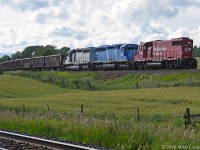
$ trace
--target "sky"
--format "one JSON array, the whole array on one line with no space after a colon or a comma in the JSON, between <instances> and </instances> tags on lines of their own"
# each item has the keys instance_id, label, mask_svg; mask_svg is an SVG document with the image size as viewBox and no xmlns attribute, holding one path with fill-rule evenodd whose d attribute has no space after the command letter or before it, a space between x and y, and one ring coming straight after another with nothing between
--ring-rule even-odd
<instances>
[{"instance_id":1,"label":"sky","mask_svg":"<svg viewBox=\"0 0 200 150\"><path fill-rule=\"evenodd\" d=\"M71 49L76 48L115 44L124 43L130 43L139 44L140 41L163 40L180 37L189 37L193 39L195 45L200 46L200 0L0 0L0 54L5 53L14 53L17 51L23 51L25 47L35 45L53 45L59 48L66 46L70 47Z\"/></svg>"}]
</instances>

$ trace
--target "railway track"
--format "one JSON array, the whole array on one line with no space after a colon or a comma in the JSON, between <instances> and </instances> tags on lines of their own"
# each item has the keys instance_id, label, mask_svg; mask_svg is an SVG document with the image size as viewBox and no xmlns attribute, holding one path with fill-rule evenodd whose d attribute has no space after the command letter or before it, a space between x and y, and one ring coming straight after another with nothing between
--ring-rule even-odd
<instances>
[{"instance_id":1,"label":"railway track","mask_svg":"<svg viewBox=\"0 0 200 150\"><path fill-rule=\"evenodd\" d=\"M60 149L67 150L97 150L97 149L89 147L77 145L76 144L66 143L50 140L34 137L20 134L3 131L0 131L0 150L4 150L9 149L9 150L14 149L12 150L23 149L45 150L56 150Z\"/></svg>"}]
</instances>

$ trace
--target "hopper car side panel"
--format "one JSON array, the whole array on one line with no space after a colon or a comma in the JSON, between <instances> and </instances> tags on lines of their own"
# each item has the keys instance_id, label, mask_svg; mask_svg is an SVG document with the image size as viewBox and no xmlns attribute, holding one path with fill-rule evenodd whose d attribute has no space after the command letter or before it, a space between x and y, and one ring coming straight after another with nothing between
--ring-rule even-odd
<instances>
[{"instance_id":1,"label":"hopper car side panel","mask_svg":"<svg viewBox=\"0 0 200 150\"><path fill-rule=\"evenodd\" d=\"M32 63L31 58L26 58L22 59L22 69L26 70L30 70L32 67Z\"/></svg>"},{"instance_id":2,"label":"hopper car side panel","mask_svg":"<svg viewBox=\"0 0 200 150\"><path fill-rule=\"evenodd\" d=\"M39 70L37 71L42 70L45 68L45 60L44 56L39 56L41 57L32 57L32 69L35 70Z\"/></svg>"},{"instance_id":3,"label":"hopper car side panel","mask_svg":"<svg viewBox=\"0 0 200 150\"><path fill-rule=\"evenodd\" d=\"M22 59L18 59L14 61L13 66L14 64L14 69L19 70L21 70L22 66Z\"/></svg>"},{"instance_id":4,"label":"hopper car side panel","mask_svg":"<svg viewBox=\"0 0 200 150\"><path fill-rule=\"evenodd\" d=\"M63 66L64 56L60 55L52 55L48 56L45 56L45 68L48 70L52 69L55 70L62 70Z\"/></svg>"}]
</instances>

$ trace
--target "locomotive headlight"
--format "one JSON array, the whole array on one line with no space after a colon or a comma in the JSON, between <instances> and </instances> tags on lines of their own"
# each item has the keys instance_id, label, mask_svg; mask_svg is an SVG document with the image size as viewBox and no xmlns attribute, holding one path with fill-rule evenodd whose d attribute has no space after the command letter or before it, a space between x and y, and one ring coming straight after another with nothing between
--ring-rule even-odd
<instances>
[{"instance_id":1,"label":"locomotive headlight","mask_svg":"<svg viewBox=\"0 0 200 150\"><path fill-rule=\"evenodd\" d=\"M185 52L190 51L191 51L191 48L186 47L185 50Z\"/></svg>"}]
</instances>

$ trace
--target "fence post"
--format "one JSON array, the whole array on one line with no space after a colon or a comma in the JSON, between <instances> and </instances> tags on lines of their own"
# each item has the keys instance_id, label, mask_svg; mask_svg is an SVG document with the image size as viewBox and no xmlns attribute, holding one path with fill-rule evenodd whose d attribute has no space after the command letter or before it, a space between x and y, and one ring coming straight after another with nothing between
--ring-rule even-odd
<instances>
[{"instance_id":1,"label":"fence post","mask_svg":"<svg viewBox=\"0 0 200 150\"><path fill-rule=\"evenodd\" d=\"M47 106L48 112L50 109L48 103Z\"/></svg>"},{"instance_id":2,"label":"fence post","mask_svg":"<svg viewBox=\"0 0 200 150\"><path fill-rule=\"evenodd\" d=\"M138 123L140 118L139 117L139 107L137 107L137 119Z\"/></svg>"},{"instance_id":3,"label":"fence post","mask_svg":"<svg viewBox=\"0 0 200 150\"><path fill-rule=\"evenodd\" d=\"M23 103L23 116L25 116L25 105Z\"/></svg>"},{"instance_id":4,"label":"fence post","mask_svg":"<svg viewBox=\"0 0 200 150\"><path fill-rule=\"evenodd\" d=\"M88 80L87 83L90 88L92 88L92 86L90 82Z\"/></svg>"},{"instance_id":5,"label":"fence post","mask_svg":"<svg viewBox=\"0 0 200 150\"><path fill-rule=\"evenodd\" d=\"M188 108L186 108L186 113L187 123L189 124L193 123L191 122L190 113L190 109Z\"/></svg>"},{"instance_id":6,"label":"fence post","mask_svg":"<svg viewBox=\"0 0 200 150\"><path fill-rule=\"evenodd\" d=\"M81 105L81 114L83 114L83 105Z\"/></svg>"},{"instance_id":7,"label":"fence post","mask_svg":"<svg viewBox=\"0 0 200 150\"><path fill-rule=\"evenodd\" d=\"M136 84L136 89L139 89L139 86L137 81Z\"/></svg>"},{"instance_id":8,"label":"fence post","mask_svg":"<svg viewBox=\"0 0 200 150\"><path fill-rule=\"evenodd\" d=\"M157 83L157 87L160 88L161 88L161 84L160 81Z\"/></svg>"}]
</instances>

